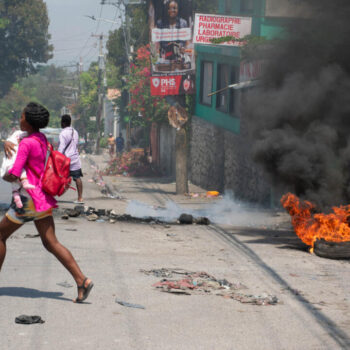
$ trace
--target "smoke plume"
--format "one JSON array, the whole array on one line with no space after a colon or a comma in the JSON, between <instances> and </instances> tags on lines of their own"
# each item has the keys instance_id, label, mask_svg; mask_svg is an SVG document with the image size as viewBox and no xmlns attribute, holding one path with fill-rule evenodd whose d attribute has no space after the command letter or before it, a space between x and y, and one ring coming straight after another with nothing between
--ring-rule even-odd
<instances>
[{"instance_id":1,"label":"smoke plume","mask_svg":"<svg viewBox=\"0 0 350 350\"><path fill-rule=\"evenodd\" d=\"M288 0L292 2L308 5L305 18L292 19L286 23L283 39L270 41L253 48L254 53L247 52L250 59L260 59L265 63L261 85L247 92L243 105L244 116L248 118L254 140L253 151L255 159L262 164L274 183L280 188L312 201L324 209L332 205L346 204L350 203L350 49L350 0Z\"/></svg>"},{"instance_id":2,"label":"smoke plume","mask_svg":"<svg viewBox=\"0 0 350 350\"><path fill-rule=\"evenodd\" d=\"M135 200L130 201L126 209L126 213L135 217L142 218L151 217L156 218L165 222L175 222L182 213L191 214L194 218L202 217L206 217L213 223L227 225L253 227L269 227L275 225L273 218L269 214L264 212L261 208L254 208L243 203L235 199L231 193L227 192L221 199L205 206L201 204L201 209L191 209L187 207L185 208L180 206L174 202L168 201L164 207L155 207Z\"/></svg>"}]
</instances>

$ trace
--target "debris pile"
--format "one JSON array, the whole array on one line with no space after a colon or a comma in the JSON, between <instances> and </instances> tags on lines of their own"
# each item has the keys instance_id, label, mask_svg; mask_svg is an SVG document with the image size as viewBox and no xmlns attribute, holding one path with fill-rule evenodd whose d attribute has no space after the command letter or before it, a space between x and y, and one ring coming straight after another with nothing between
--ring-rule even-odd
<instances>
[{"instance_id":1,"label":"debris pile","mask_svg":"<svg viewBox=\"0 0 350 350\"><path fill-rule=\"evenodd\" d=\"M118 221L121 222L144 223L155 224L170 224L174 225L179 224L189 224L206 225L210 225L210 221L208 218L204 217L195 218L191 215L185 214L181 214L177 220L172 221L168 221L162 220L156 217L146 216L148 217L136 217L129 214L118 214L115 210L101 209L97 209L92 207L86 206L78 205L71 209L66 209L61 217L62 220L67 220L71 217L85 216L88 221L105 222L114 223Z\"/></svg>"},{"instance_id":2,"label":"debris pile","mask_svg":"<svg viewBox=\"0 0 350 350\"><path fill-rule=\"evenodd\" d=\"M176 294L192 295L193 294L209 294L221 296L227 299L232 299L243 303L247 303L255 305L275 305L279 302L278 297L264 293L260 295L245 294L237 291L248 288L239 282L233 283L230 282L225 279L217 279L213 276L205 272L193 272L180 269L172 269L160 268L162 269L140 270L140 272L158 277L162 277L162 280L153 284L152 286L164 292ZM177 276L182 276L177 279L171 279Z\"/></svg>"},{"instance_id":3,"label":"debris pile","mask_svg":"<svg viewBox=\"0 0 350 350\"><path fill-rule=\"evenodd\" d=\"M147 157L144 153L143 149L134 149L129 152L125 152L121 155L117 155L117 157L109 161L108 167L104 170L103 175L118 175L134 177L160 176L159 170L155 168L154 164L148 162Z\"/></svg>"}]
</instances>

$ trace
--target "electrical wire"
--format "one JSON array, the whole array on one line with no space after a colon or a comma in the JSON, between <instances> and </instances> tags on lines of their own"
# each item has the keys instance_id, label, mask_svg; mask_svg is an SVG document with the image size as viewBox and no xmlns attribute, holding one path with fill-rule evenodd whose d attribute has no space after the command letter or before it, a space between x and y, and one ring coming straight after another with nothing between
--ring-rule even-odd
<instances>
[{"instance_id":1,"label":"electrical wire","mask_svg":"<svg viewBox=\"0 0 350 350\"><path fill-rule=\"evenodd\" d=\"M80 47L76 47L74 48L57 49L53 51L56 52L57 54L57 52L72 51L80 50L82 48ZM88 47L94 47L94 45L90 45L92 46L85 46Z\"/></svg>"},{"instance_id":2,"label":"electrical wire","mask_svg":"<svg viewBox=\"0 0 350 350\"><path fill-rule=\"evenodd\" d=\"M76 61L79 61L80 57L84 58L84 56L82 56L82 52L83 52L88 43L91 38L91 36L89 36L86 41L83 47L79 53L76 59ZM101 20L98 20L97 27L96 25L95 36L99 28ZM103 5L100 5L100 13L99 18L101 18L103 9Z\"/></svg>"}]
</instances>

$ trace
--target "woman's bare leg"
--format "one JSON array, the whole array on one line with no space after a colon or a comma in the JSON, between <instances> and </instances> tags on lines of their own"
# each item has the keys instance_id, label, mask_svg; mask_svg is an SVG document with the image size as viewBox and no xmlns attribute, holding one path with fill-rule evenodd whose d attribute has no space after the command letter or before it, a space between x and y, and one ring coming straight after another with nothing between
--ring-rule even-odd
<instances>
[{"instance_id":1,"label":"woman's bare leg","mask_svg":"<svg viewBox=\"0 0 350 350\"><path fill-rule=\"evenodd\" d=\"M57 239L55 233L55 227L53 218L54 217L50 216L43 219L35 221L36 227L39 233L43 244L46 249L56 257L71 274L78 286L82 285L85 279L85 275L81 271L77 263L69 250L62 245ZM78 289L78 299L83 295L83 289ZM92 281L88 279L85 282L85 287Z\"/></svg>"},{"instance_id":2,"label":"woman's bare leg","mask_svg":"<svg viewBox=\"0 0 350 350\"><path fill-rule=\"evenodd\" d=\"M16 224L11 221L5 216L1 219L0 226L0 271L5 258L6 252L6 241L11 235L13 233L20 227L23 225L19 224Z\"/></svg>"}]
</instances>

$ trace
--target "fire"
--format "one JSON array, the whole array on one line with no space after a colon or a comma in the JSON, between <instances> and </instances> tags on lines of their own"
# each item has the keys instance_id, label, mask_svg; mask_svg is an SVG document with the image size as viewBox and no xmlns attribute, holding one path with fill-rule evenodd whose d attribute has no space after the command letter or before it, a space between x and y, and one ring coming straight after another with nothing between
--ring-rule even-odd
<instances>
[{"instance_id":1,"label":"fire","mask_svg":"<svg viewBox=\"0 0 350 350\"><path fill-rule=\"evenodd\" d=\"M284 207L292 217L292 224L296 233L302 241L308 245L313 249L314 243L317 239L323 239L327 241L337 242L350 241L350 228L347 220L350 219L350 205L337 207L333 207L333 213L327 214L313 214L315 207L315 205L308 201L302 201L296 196L290 193L286 193L281 199L281 202Z\"/></svg>"}]
</instances>

